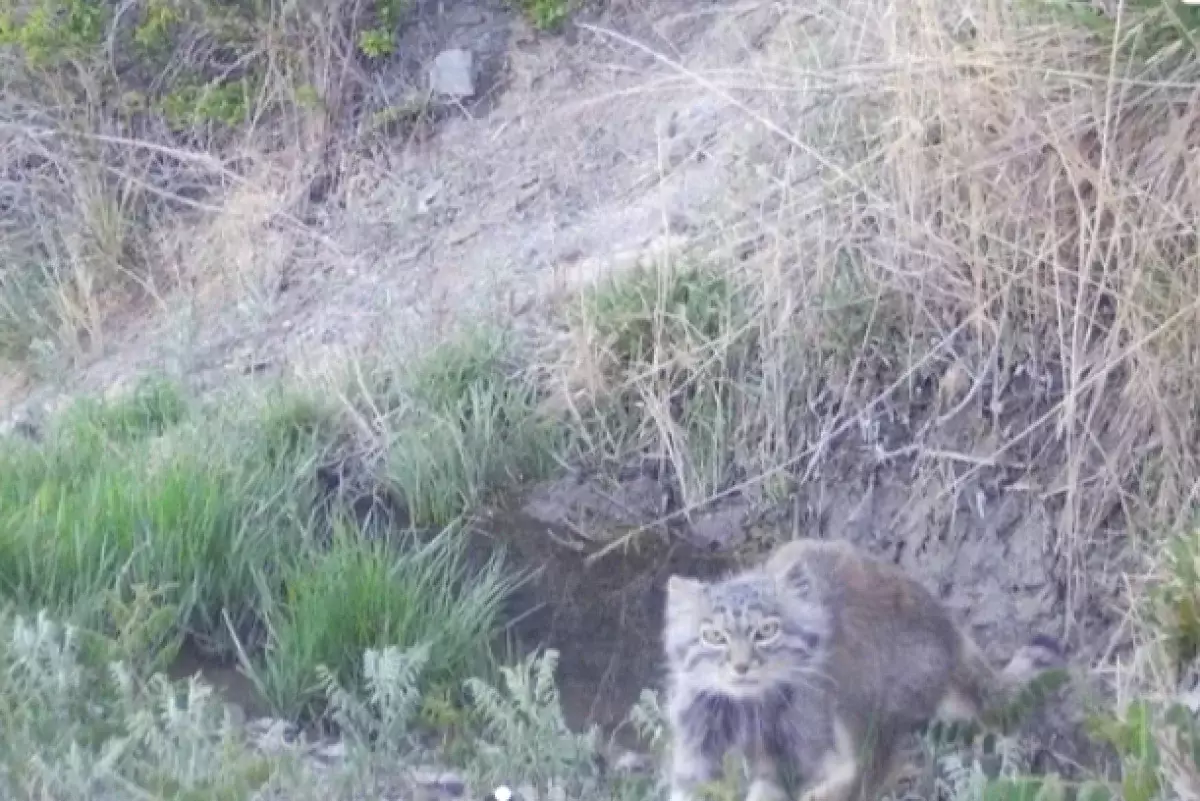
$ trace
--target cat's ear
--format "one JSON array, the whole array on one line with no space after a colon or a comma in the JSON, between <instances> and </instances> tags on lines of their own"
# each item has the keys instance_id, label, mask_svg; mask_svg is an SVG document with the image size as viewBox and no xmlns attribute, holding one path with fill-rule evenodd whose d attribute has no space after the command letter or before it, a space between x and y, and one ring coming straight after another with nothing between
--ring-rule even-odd
<instances>
[{"instance_id":1,"label":"cat's ear","mask_svg":"<svg viewBox=\"0 0 1200 801\"><path fill-rule=\"evenodd\" d=\"M666 607L671 610L691 608L697 605L703 597L704 589L704 584L698 580L678 575L671 575L668 579L666 585Z\"/></svg>"},{"instance_id":2,"label":"cat's ear","mask_svg":"<svg viewBox=\"0 0 1200 801\"><path fill-rule=\"evenodd\" d=\"M793 560L779 564L773 565L776 582L788 594L801 598L807 598L813 593L813 579L807 563L799 560Z\"/></svg>"}]
</instances>

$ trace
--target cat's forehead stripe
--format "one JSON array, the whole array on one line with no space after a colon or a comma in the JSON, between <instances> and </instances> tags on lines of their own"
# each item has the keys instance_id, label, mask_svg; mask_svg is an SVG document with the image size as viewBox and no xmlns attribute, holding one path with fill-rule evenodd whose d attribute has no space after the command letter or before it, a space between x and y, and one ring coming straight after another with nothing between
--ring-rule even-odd
<instances>
[{"instance_id":1,"label":"cat's forehead stripe","mask_svg":"<svg viewBox=\"0 0 1200 801\"><path fill-rule=\"evenodd\" d=\"M714 587L711 595L714 606L719 609L740 613L762 605L766 599L766 590L761 581L744 579L735 579Z\"/></svg>"}]
</instances>

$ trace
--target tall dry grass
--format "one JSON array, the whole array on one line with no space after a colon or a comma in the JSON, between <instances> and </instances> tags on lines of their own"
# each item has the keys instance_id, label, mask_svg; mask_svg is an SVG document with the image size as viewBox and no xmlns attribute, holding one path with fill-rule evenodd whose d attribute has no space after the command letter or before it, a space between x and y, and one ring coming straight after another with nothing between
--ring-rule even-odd
<instances>
[{"instance_id":1,"label":"tall dry grass","mask_svg":"<svg viewBox=\"0 0 1200 801\"><path fill-rule=\"evenodd\" d=\"M252 262L257 243L268 239L272 255L314 236L304 221L312 186L336 169L334 131L340 126L353 136L354 103L366 78L357 36L378 14L377 3L330 0L232 5L207 1L114 3L107 0L6 0L0 4L0 304L0 358L9 364L46 368L49 361L96 351L121 313L162 302L175 288L211 285L230 276L213 274L213 260L203 255L219 246L239 250L241 262Z\"/></svg>"},{"instance_id":2,"label":"tall dry grass","mask_svg":"<svg viewBox=\"0 0 1200 801\"><path fill-rule=\"evenodd\" d=\"M620 276L586 293L560 353L556 388L580 426L587 454L618 462L632 452L658 455L680 487L681 501L663 519L684 518L731 494L783 499L853 451L858 469L902 457L945 464L934 506L954 507L960 493L984 477L1042 500L1053 532L1044 546L1062 577L1068 634L1099 586L1120 586L1125 620L1108 643L1084 643L1117 703L1103 739L1122 756L1128 791L1193 797L1200 776L1174 702L1200 657L1200 584L1192 526L1200 481L1200 265L1196 232L1200 217L1200 10L1164 3L1046 4L984 0L855 0L851 4L773 3L780 21L754 68L700 72L657 54L682 79L739 107L756 130L731 148L752 168L730 186L741 218L636 278Z\"/></svg>"},{"instance_id":3,"label":"tall dry grass","mask_svg":"<svg viewBox=\"0 0 1200 801\"><path fill-rule=\"evenodd\" d=\"M972 402L996 423L994 446L978 467L1013 460L1041 470L1044 494L1059 501L1056 547L1069 559L1071 582L1086 582L1084 555L1102 532L1115 529L1134 535L1177 530L1190 516L1199 484L1195 316L1200 296L1195 239L1200 184L1193 152L1197 142L1197 53L1183 35L1165 36L1158 14L1118 6L1114 18L1089 27L1021 5L924 3L908 5L863 4L857 25L840 12L821 21L835 42L827 69L839 79L830 104L816 115L818 130L836 131L843 144L815 142L802 130L787 131L800 150L812 149L824 163L827 184L820 238L840 243L878 314L889 314L906 336L899 363L906 372L933 368L943 390L960 380L966 393L950 393L957 404ZM792 241L797 259L813 245L802 230ZM1033 416L1010 413L1022 403L1038 410Z\"/></svg>"},{"instance_id":4,"label":"tall dry grass","mask_svg":"<svg viewBox=\"0 0 1200 801\"><path fill-rule=\"evenodd\" d=\"M630 359L611 335L615 288L597 289L609 322L584 315L566 355L569 408L617 403L636 424L606 422L588 444L615 455L625 444L616 429L663 456L683 483L681 516L734 491L767 492L804 482L821 470L833 446L853 435L880 459L936 452L959 465L943 499L986 469L1022 470L1055 517L1056 539L1045 546L1066 560L1068 607L1086 596L1088 554L1119 551L1129 539L1177 530L1190 519L1200 479L1196 321L1200 292L1195 235L1200 184L1196 158L1199 66L1188 9L1116 5L1108 17L1088 8L1026 3L860 0L851 4L775 3L782 20L755 69L701 74L659 55L685 79L741 108L760 132L743 149L758 169L735 190L744 218L704 243L689 258L734 265L737 286L723 303L715 333L681 298L677 277L625 305L628 318L650 320L649 346ZM683 411L700 386L722 386L707 425L691 425ZM964 418L983 419L982 445L969 453L952 450ZM879 432L898 423L908 432L900 452ZM716 448L724 458L697 471L695 453Z\"/></svg>"}]
</instances>

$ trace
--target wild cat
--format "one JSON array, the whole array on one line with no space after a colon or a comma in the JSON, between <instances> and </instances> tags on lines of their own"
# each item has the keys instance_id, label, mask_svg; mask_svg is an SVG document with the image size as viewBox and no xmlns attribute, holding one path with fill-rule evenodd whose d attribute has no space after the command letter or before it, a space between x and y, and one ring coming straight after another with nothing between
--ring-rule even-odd
<instances>
[{"instance_id":1,"label":"wild cat","mask_svg":"<svg viewBox=\"0 0 1200 801\"><path fill-rule=\"evenodd\" d=\"M734 748L746 756L752 778L747 801L781 801L789 778L799 774L802 801L847 801L877 793L891 776L896 748L905 735L934 719L963 720L975 719L986 705L1060 659L1057 642L1039 637L1018 651L1004 671L994 671L974 642L925 588L897 567L875 559L845 542L798 540L779 547L763 564L723 580L708 583L678 576L668 579L664 637L669 677L667 713L672 732L672 750L668 772L672 801L692 801L697 786L718 776L726 752Z\"/></svg>"}]
</instances>

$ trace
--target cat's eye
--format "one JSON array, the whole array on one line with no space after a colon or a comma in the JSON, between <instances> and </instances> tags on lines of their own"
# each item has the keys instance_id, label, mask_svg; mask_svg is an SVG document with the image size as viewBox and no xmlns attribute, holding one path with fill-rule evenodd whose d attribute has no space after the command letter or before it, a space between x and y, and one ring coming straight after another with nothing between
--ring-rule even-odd
<instances>
[{"instance_id":1,"label":"cat's eye","mask_svg":"<svg viewBox=\"0 0 1200 801\"><path fill-rule=\"evenodd\" d=\"M714 648L723 648L727 643L727 637L722 631L712 626L703 626L700 631L700 639L706 646Z\"/></svg>"},{"instance_id":2,"label":"cat's eye","mask_svg":"<svg viewBox=\"0 0 1200 801\"><path fill-rule=\"evenodd\" d=\"M758 626L755 632L755 640L760 644L770 643L780 637L781 629L779 622L774 620L768 620Z\"/></svg>"}]
</instances>

